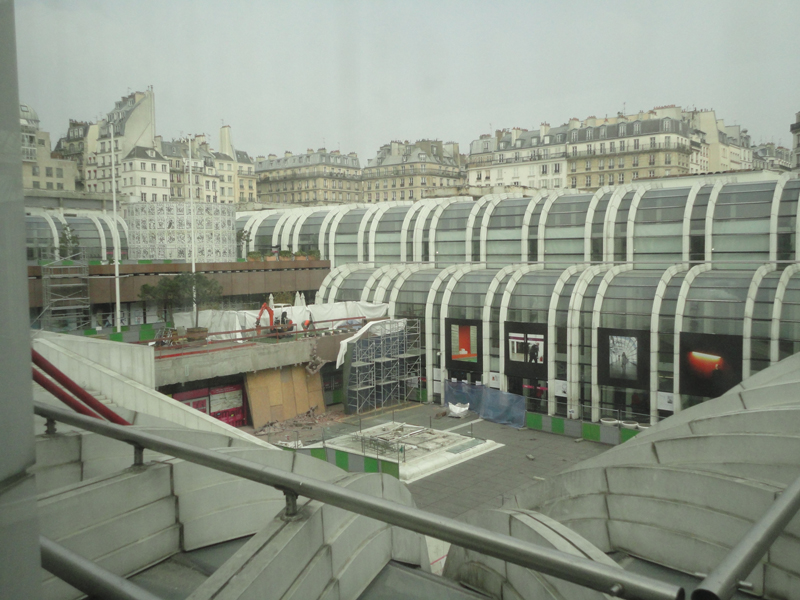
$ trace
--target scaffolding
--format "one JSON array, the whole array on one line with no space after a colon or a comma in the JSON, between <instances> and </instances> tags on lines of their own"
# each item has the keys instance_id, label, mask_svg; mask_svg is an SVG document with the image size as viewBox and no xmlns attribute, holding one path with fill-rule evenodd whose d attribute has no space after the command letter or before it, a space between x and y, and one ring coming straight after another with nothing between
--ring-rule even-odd
<instances>
[{"instance_id":1,"label":"scaffolding","mask_svg":"<svg viewBox=\"0 0 800 600\"><path fill-rule=\"evenodd\" d=\"M358 414L401 403L409 399L416 391L419 380L419 369L421 361L419 320L383 320L372 326L367 334L352 342L352 350L347 381L347 409Z\"/></svg>"},{"instance_id":2,"label":"scaffolding","mask_svg":"<svg viewBox=\"0 0 800 600\"><path fill-rule=\"evenodd\" d=\"M41 266L42 276L43 314L42 323L44 329L55 331L79 330L91 328L91 307L89 293L89 265L81 251L66 259L53 261Z\"/></svg>"}]
</instances>

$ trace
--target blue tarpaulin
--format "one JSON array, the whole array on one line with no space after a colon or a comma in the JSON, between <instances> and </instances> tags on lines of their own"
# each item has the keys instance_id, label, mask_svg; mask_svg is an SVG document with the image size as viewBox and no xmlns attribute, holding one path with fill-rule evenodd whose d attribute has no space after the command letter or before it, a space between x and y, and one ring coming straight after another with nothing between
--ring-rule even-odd
<instances>
[{"instance_id":1,"label":"blue tarpaulin","mask_svg":"<svg viewBox=\"0 0 800 600\"><path fill-rule=\"evenodd\" d=\"M506 424L518 428L524 427L525 423L526 401L525 397L483 386L460 382L445 381L444 388L444 399L446 404L468 404L470 410L478 414L482 419L501 424Z\"/></svg>"}]
</instances>

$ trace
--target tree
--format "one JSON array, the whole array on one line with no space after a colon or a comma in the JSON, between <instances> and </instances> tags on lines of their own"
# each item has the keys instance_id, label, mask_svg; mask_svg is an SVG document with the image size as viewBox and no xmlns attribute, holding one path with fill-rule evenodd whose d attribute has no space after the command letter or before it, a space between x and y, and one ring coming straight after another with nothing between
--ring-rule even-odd
<instances>
[{"instance_id":1,"label":"tree","mask_svg":"<svg viewBox=\"0 0 800 600\"><path fill-rule=\"evenodd\" d=\"M69 225L65 225L59 237L59 246L58 248L60 259L67 259L80 251L80 237L73 231Z\"/></svg>"},{"instance_id":2,"label":"tree","mask_svg":"<svg viewBox=\"0 0 800 600\"><path fill-rule=\"evenodd\" d=\"M183 273L174 277L162 277L157 285L153 286L145 284L140 291L140 298L146 302L155 302L163 307L165 321L169 320L173 309L177 306L184 306L193 302L193 290L196 290L196 301L198 312L202 307L212 308L221 302L222 294L222 287L218 282L198 273ZM197 326L198 315L195 313L195 326Z\"/></svg>"},{"instance_id":3,"label":"tree","mask_svg":"<svg viewBox=\"0 0 800 600\"><path fill-rule=\"evenodd\" d=\"M251 239L249 230L241 229L237 231L236 238L237 254L241 254L241 258L247 258L249 254L248 250L250 241Z\"/></svg>"}]
</instances>

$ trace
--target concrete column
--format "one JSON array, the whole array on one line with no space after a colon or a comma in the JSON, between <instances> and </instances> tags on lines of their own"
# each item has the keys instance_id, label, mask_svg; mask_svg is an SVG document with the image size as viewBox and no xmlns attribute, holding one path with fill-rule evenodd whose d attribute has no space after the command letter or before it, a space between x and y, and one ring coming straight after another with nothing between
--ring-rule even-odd
<instances>
[{"instance_id":1,"label":"concrete column","mask_svg":"<svg viewBox=\"0 0 800 600\"><path fill-rule=\"evenodd\" d=\"M0 363L0 436L2 447L0 454L0 540L3 550L0 562L0 589L4 598L38 598L42 594L34 477L26 472L35 462L33 423L27 280L25 257L25 232L17 75L14 1L0 0L0 82L0 156L0 276L0 339L3 349L3 359Z\"/></svg>"}]
</instances>

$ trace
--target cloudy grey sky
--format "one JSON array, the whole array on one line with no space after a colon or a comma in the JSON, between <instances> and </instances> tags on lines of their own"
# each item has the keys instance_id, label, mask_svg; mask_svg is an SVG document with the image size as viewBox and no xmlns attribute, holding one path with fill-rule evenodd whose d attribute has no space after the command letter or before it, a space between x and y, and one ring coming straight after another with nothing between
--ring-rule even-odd
<instances>
[{"instance_id":1,"label":"cloudy grey sky","mask_svg":"<svg viewBox=\"0 0 800 600\"><path fill-rule=\"evenodd\" d=\"M537 127L543 120L557 126L572 117L603 116L672 104L716 109L719 118L748 127L754 141L790 142L788 128L800 106L800 58L795 48L800 2L700 1L427 1L362 1L295 2L176 0L16 0L20 99L34 107L54 140L65 133L69 118L92 120L109 111L123 94L155 86L157 130L167 139L187 133L208 133L216 147L220 124L231 124L234 145L255 155L322 147L358 152L363 165L382 144L394 139L434 138L459 142L464 153L470 141L494 127Z\"/></svg>"}]
</instances>

